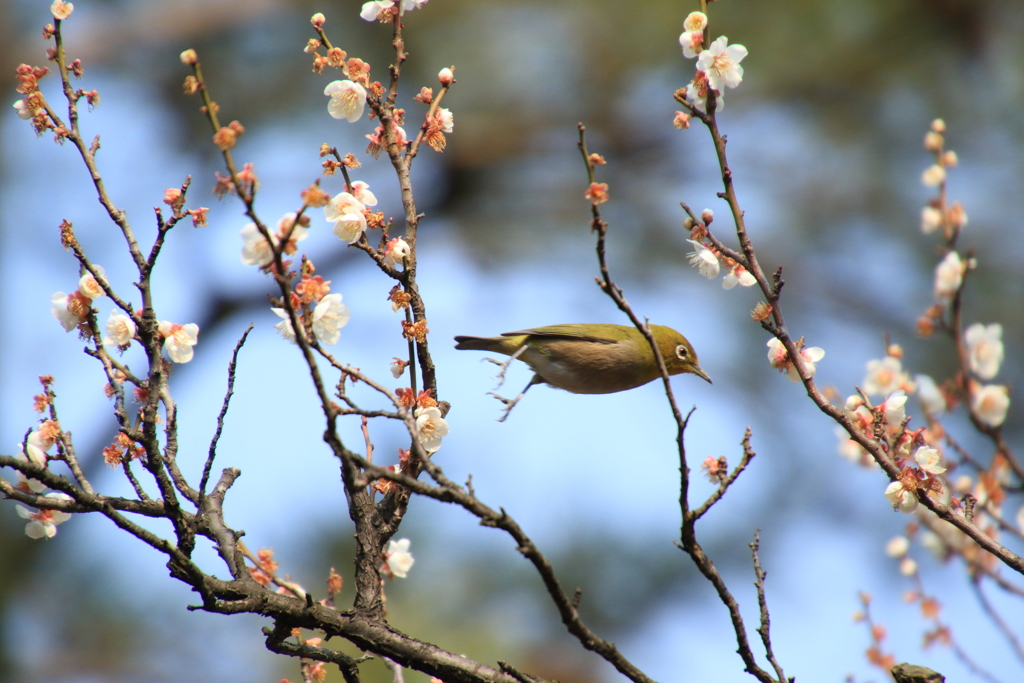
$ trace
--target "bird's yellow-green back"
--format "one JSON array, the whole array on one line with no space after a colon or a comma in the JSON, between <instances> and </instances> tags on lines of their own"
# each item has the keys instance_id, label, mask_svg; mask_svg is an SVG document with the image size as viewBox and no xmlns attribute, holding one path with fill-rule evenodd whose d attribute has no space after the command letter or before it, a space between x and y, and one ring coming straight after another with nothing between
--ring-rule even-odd
<instances>
[{"instance_id":1,"label":"bird's yellow-green back","mask_svg":"<svg viewBox=\"0 0 1024 683\"><path fill-rule=\"evenodd\" d=\"M457 349L484 350L517 357L531 366L537 375L537 380L574 393L610 393L630 389L650 382L660 375L653 351L641 332L634 327L608 324L563 324L535 328L506 333L499 337L456 337ZM710 378L700 367L692 347L680 333L668 327L652 325L651 330L670 374L693 373L710 382Z\"/></svg>"}]
</instances>

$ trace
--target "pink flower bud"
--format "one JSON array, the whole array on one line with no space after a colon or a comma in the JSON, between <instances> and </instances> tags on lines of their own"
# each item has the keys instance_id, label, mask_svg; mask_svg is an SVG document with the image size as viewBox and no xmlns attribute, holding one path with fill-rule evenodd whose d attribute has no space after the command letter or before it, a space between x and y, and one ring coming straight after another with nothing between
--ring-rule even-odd
<instances>
[{"instance_id":1,"label":"pink flower bud","mask_svg":"<svg viewBox=\"0 0 1024 683\"><path fill-rule=\"evenodd\" d=\"M454 81L454 77L452 68L444 68L439 71L438 75L438 79L442 86L446 87L451 85Z\"/></svg>"}]
</instances>

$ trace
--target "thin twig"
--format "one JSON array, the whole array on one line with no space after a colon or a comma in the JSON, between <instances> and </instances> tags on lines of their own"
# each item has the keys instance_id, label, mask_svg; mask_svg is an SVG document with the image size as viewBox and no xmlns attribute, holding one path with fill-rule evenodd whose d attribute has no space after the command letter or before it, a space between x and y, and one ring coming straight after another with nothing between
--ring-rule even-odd
<instances>
[{"instance_id":1,"label":"thin twig","mask_svg":"<svg viewBox=\"0 0 1024 683\"><path fill-rule=\"evenodd\" d=\"M692 516L695 521L699 519L716 503L722 498L730 486L735 482L738 477L746 468L756 454L753 450L750 444L750 439L752 435L750 427L747 427L743 438L741 442L743 449L743 455L740 462L728 476L701 506L692 511Z\"/></svg>"},{"instance_id":2,"label":"thin twig","mask_svg":"<svg viewBox=\"0 0 1024 683\"><path fill-rule=\"evenodd\" d=\"M775 671L779 681L787 681L786 677L782 668L778 662L773 651L770 638L770 616L767 604L764 582L766 574L761 565L759 556L760 530L758 529L755 533L754 541L749 544L752 554L756 580L755 584L757 592L760 617L760 624L757 631L760 636L765 649L765 654Z\"/></svg>"},{"instance_id":3,"label":"thin twig","mask_svg":"<svg viewBox=\"0 0 1024 683\"><path fill-rule=\"evenodd\" d=\"M368 420L367 416L363 415L361 421L361 428L365 443L366 449L366 459L368 463L373 463L373 453L374 447L371 441L368 425Z\"/></svg>"},{"instance_id":4,"label":"thin twig","mask_svg":"<svg viewBox=\"0 0 1024 683\"><path fill-rule=\"evenodd\" d=\"M233 394L238 355L249 334L255 328L251 323L244 332L234 348L228 367L228 376L227 389L216 422L216 429L211 441L206 462L202 474L199 490L199 507L202 507L202 500L205 495L206 488L216 454L216 449L223 430L224 422L231 398Z\"/></svg>"}]
</instances>

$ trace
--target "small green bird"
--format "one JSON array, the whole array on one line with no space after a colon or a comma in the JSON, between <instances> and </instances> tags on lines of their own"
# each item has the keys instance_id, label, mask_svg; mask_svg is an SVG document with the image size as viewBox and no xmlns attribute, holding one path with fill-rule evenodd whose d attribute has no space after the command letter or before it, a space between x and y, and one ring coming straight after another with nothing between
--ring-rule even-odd
<instances>
[{"instance_id":1,"label":"small green bird","mask_svg":"<svg viewBox=\"0 0 1024 683\"><path fill-rule=\"evenodd\" d=\"M653 351L645 338L636 327L608 324L563 324L506 333L499 337L455 336L457 350L485 350L521 359L534 370L535 375L521 395L512 401L502 399L510 409L532 385L543 383L578 394L603 394L628 390L658 379L660 373ZM711 383L711 379L699 365L697 356L687 339L672 328L651 324L651 329L670 375L692 373Z\"/></svg>"}]
</instances>

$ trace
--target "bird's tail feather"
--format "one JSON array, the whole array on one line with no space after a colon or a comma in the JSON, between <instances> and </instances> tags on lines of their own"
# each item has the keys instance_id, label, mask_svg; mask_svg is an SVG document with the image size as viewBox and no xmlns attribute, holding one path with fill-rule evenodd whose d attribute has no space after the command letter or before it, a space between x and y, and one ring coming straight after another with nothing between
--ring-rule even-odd
<instances>
[{"instance_id":1,"label":"bird's tail feather","mask_svg":"<svg viewBox=\"0 0 1024 683\"><path fill-rule=\"evenodd\" d=\"M458 350L480 350L509 355L513 354L523 343L523 338L497 337L486 337L464 336L460 335L455 337L456 344L455 348Z\"/></svg>"}]
</instances>

